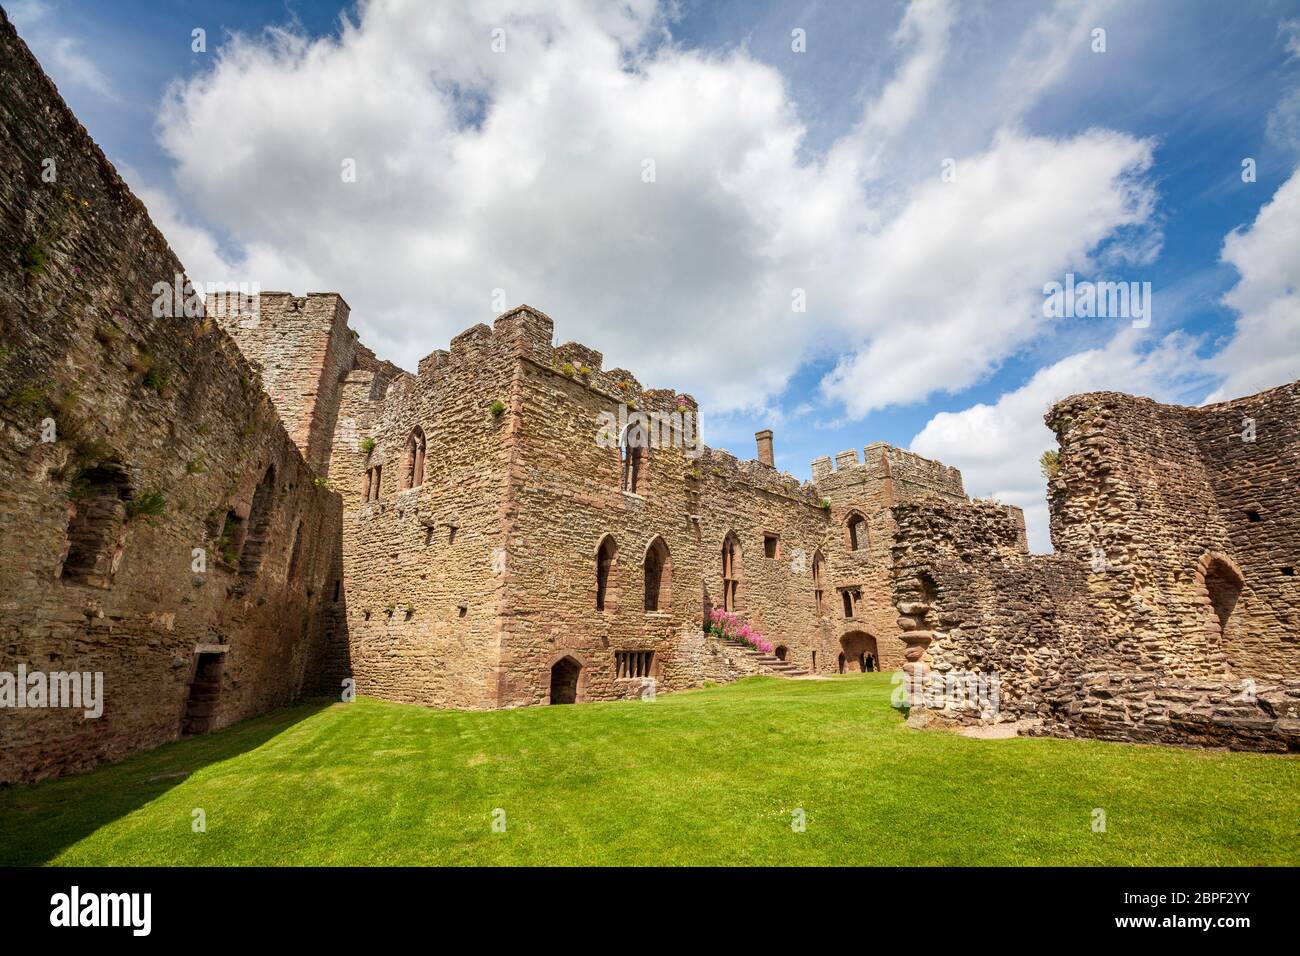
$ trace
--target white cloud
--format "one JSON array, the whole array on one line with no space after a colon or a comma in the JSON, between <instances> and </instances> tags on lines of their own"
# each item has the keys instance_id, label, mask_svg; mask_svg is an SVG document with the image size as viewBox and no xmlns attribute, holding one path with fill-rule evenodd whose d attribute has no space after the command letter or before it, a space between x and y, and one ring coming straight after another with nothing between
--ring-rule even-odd
<instances>
[{"instance_id":1,"label":"white cloud","mask_svg":"<svg viewBox=\"0 0 1300 956\"><path fill-rule=\"evenodd\" d=\"M1214 359L1214 368L1225 377L1223 383L1205 400L1217 401L1238 397L1300 378L1300 169L1296 170L1261 209L1250 227L1229 233L1224 242L1221 259L1239 271L1240 280L1223 298L1224 304L1238 313L1233 336Z\"/></svg>"},{"instance_id":2,"label":"white cloud","mask_svg":"<svg viewBox=\"0 0 1300 956\"><path fill-rule=\"evenodd\" d=\"M961 466L967 493L975 497L991 497L1024 509L1031 549L1041 553L1051 551L1045 482L1038 467L1041 453L1056 446L1055 438L1042 419L1053 403L1075 393L1107 390L1122 391L1168 401L1207 380L1208 368L1196 355L1197 341L1178 331L1154 342L1143 332L1126 327L1104 347L1076 353L1038 370L1024 386L1006 393L992 404L979 404L959 412L936 414L908 445L913 451Z\"/></svg>"},{"instance_id":3,"label":"white cloud","mask_svg":"<svg viewBox=\"0 0 1300 956\"><path fill-rule=\"evenodd\" d=\"M935 180L916 189L908 206L890 224L861 244L859 259L870 266L850 288L851 298L842 304L864 347L842 359L822 384L823 392L857 416L891 404L919 400L936 391L956 392L982 379L998 362L1041 333L1048 324L1042 313L1043 285L1089 265L1089 253L1116 231L1148 222L1155 197L1140 175L1150 166L1152 144L1116 132L1092 131L1061 141L1003 132L985 154L957 162L957 182Z\"/></svg>"},{"instance_id":4,"label":"white cloud","mask_svg":"<svg viewBox=\"0 0 1300 956\"><path fill-rule=\"evenodd\" d=\"M913 149L912 124L946 75L954 14L945 3L920 0L906 11L895 35L902 58L895 76L865 101L863 120L824 156L801 157L804 129L781 73L739 49L723 53L685 50L665 40L665 14L652 3L524 6L506 2L447 5L434 20L417 3L372 0L333 37L311 40L283 31L231 39L213 56L213 69L173 89L159 118L160 138L176 164L177 195L188 214L168 233L182 259L212 261L218 246L196 221L218 222L236 251L214 264L249 270L243 280L305 293L304 276L344 295L368 344L407 367L473 322L489 320L493 290L503 288L510 303L529 302L555 316L559 337L587 342L649 383L691 390L715 411L763 407L809 357L849 353L823 392L853 415L972 383L1043 329L1034 311L1042 283L1083 262L1115 230L1146 221L1153 197L1141 178L1150 161L1150 144L1106 130L1048 139L990 125L959 165L958 183L939 183L937 164L910 182L895 164L875 165L883 149ZM342 160L356 160L357 183L341 182ZM807 291L808 313L791 311L794 289ZM492 53L494 28L505 29L506 52ZM656 182L641 179L646 158L655 162ZM911 376L896 368L902 357L915 364Z\"/></svg>"},{"instance_id":5,"label":"white cloud","mask_svg":"<svg viewBox=\"0 0 1300 956\"><path fill-rule=\"evenodd\" d=\"M1204 394L1213 380L1222 381L1205 399L1206 403L1236 398L1300 378L1300 173L1298 169L1261 209L1252 225L1226 236L1221 259L1238 270L1241 279L1223 298L1224 304L1238 313L1234 335L1208 359L1197 355L1199 341L1176 332L1147 348L1141 333L1130 328L1115 336L1105 347L1077 353L1039 370L1024 386L1002 395L996 402L934 416L910 444L914 450L961 466L969 494L994 497L1024 509L1033 550L1050 551L1045 481L1038 472L1038 457L1056 443L1041 418L1053 402L1077 392L1116 390L1173 402L1190 393Z\"/></svg>"}]
</instances>

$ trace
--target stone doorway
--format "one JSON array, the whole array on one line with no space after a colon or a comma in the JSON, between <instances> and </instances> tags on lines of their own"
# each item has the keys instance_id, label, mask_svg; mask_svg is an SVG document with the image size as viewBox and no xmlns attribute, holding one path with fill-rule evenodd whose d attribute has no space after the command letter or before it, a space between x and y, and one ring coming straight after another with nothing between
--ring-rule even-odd
<instances>
[{"instance_id":1,"label":"stone doorway","mask_svg":"<svg viewBox=\"0 0 1300 956\"><path fill-rule=\"evenodd\" d=\"M553 665L551 669L550 688L550 704L572 704L577 702L579 677L581 669L581 665L571 657L564 657Z\"/></svg>"},{"instance_id":2,"label":"stone doorway","mask_svg":"<svg viewBox=\"0 0 1300 956\"><path fill-rule=\"evenodd\" d=\"M863 673L878 669L879 656L875 638L863 631L852 631L842 636L841 643L843 650L841 657L841 674L845 671Z\"/></svg>"},{"instance_id":3,"label":"stone doorway","mask_svg":"<svg viewBox=\"0 0 1300 956\"><path fill-rule=\"evenodd\" d=\"M199 653L194 678L191 682L181 731L185 735L203 734L209 731L215 718L220 695L224 653Z\"/></svg>"},{"instance_id":4,"label":"stone doorway","mask_svg":"<svg viewBox=\"0 0 1300 956\"><path fill-rule=\"evenodd\" d=\"M775 647L774 654L780 661L787 661L788 651L786 646L783 645Z\"/></svg>"}]
</instances>

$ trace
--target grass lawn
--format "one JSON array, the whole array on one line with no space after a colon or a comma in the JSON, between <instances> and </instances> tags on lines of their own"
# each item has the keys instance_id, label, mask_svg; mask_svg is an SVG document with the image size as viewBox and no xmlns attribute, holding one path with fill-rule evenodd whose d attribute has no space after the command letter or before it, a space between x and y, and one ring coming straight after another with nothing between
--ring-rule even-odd
<instances>
[{"instance_id":1,"label":"grass lawn","mask_svg":"<svg viewBox=\"0 0 1300 956\"><path fill-rule=\"evenodd\" d=\"M297 706L200 738L182 741L96 771L34 786L0 789L0 864L909 864L1126 864L1300 864L1300 758L1044 739L976 740L942 732L909 730L889 703L890 675L870 674L816 681L753 678L735 684L640 701L479 713L441 711L371 700ZM190 830L194 807L206 811L206 833ZM493 809L505 809L506 832L492 832ZM1106 832L1092 832L1092 810L1106 813ZM804 833L791 828L796 807L807 815Z\"/></svg>"}]
</instances>

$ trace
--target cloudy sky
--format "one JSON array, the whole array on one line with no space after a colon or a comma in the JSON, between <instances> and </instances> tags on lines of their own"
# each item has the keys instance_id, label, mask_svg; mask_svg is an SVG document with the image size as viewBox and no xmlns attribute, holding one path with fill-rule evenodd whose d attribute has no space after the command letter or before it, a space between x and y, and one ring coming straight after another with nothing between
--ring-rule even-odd
<instances>
[{"instance_id":1,"label":"cloudy sky","mask_svg":"<svg viewBox=\"0 0 1300 956\"><path fill-rule=\"evenodd\" d=\"M969 493L1025 507L1034 550L1050 550L1038 455L1055 444L1041 417L1051 401L1079 391L1118 389L1191 405L1250 393L1300 376L1300 2L873 2L519 2L512 0L325 2L4 2L5 8L87 128L127 177L195 279L258 282L264 290L341 292L366 343L406 368L468 326L492 319L497 301L532 304L554 317L558 341L583 341L651 386L689 391L704 403L706 440L750 458L756 428L775 428L778 466L806 478L812 458L884 439L962 468ZM1151 320L1045 317L1044 285L1076 280L1152 283Z\"/></svg>"}]
</instances>

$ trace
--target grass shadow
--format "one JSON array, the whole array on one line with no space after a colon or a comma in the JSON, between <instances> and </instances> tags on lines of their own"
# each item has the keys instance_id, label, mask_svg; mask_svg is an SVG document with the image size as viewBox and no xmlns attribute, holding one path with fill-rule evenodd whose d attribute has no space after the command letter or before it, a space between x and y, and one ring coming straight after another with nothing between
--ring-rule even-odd
<instances>
[{"instance_id":1,"label":"grass shadow","mask_svg":"<svg viewBox=\"0 0 1300 956\"><path fill-rule=\"evenodd\" d=\"M110 765L40 783L0 787L0 866L28 866L48 863L66 849L110 823L137 810L204 769L256 749L333 703L329 699L304 702L235 724L209 734L174 741Z\"/></svg>"}]
</instances>

